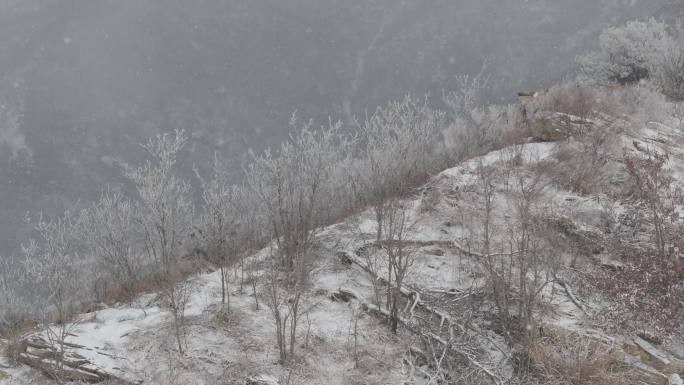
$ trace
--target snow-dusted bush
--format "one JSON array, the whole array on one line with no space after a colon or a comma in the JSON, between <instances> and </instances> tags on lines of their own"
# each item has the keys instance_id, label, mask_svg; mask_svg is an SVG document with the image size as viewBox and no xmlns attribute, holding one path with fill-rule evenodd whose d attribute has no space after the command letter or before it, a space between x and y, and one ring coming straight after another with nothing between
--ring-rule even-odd
<instances>
[{"instance_id":1,"label":"snow-dusted bush","mask_svg":"<svg viewBox=\"0 0 684 385\"><path fill-rule=\"evenodd\" d=\"M183 280L182 270L179 265L180 259L188 246L193 223L194 207L191 198L191 188L189 183L177 176L177 158L188 139L184 131L176 130L174 135L162 134L151 139L143 146L151 158L145 165L127 173L128 177L134 182L140 199L137 207L142 235L142 248L146 254L146 258L154 262L161 275L157 276L162 293L173 316L175 334L179 352L183 354L185 315L185 307L189 294L189 283Z\"/></svg>"},{"instance_id":2,"label":"snow-dusted bush","mask_svg":"<svg viewBox=\"0 0 684 385\"><path fill-rule=\"evenodd\" d=\"M677 125L679 129L684 131L684 101L680 102L672 105L672 115L675 120Z\"/></svg>"},{"instance_id":3,"label":"snow-dusted bush","mask_svg":"<svg viewBox=\"0 0 684 385\"><path fill-rule=\"evenodd\" d=\"M84 290L92 280L93 266L80 252L81 246L77 220L71 213L67 212L62 216L51 219L40 216L33 225L37 235L36 239L32 239L22 245L26 275L26 280L23 290L30 294L40 311L40 315L48 322L54 319L61 321L68 319L79 304L93 299L92 295L89 290Z\"/></svg>"},{"instance_id":4,"label":"snow-dusted bush","mask_svg":"<svg viewBox=\"0 0 684 385\"><path fill-rule=\"evenodd\" d=\"M253 160L247 170L247 180L253 194L257 197L265 218L266 224L272 244L266 283L265 301L271 311L275 325L280 361L283 362L294 353L299 318L303 313L303 305L310 273L315 263L311 250L315 235L328 217L323 211L330 207L327 201L330 187L336 184L333 179L337 174L332 171L347 151L347 143L340 131L341 124L332 124L327 128L314 130L310 121L280 146L278 153L268 150L261 155L253 155ZM291 121L292 127L298 128L294 115Z\"/></svg>"},{"instance_id":5,"label":"snow-dusted bush","mask_svg":"<svg viewBox=\"0 0 684 385\"><path fill-rule=\"evenodd\" d=\"M615 92L611 87L603 87L593 84L578 82L567 82L550 88L535 100L535 106L537 110L545 112L558 112L575 116L584 120L595 116L599 113L612 114L618 113L618 102L614 96Z\"/></svg>"},{"instance_id":6,"label":"snow-dusted bush","mask_svg":"<svg viewBox=\"0 0 684 385\"><path fill-rule=\"evenodd\" d=\"M22 245L25 269L22 273L22 278L18 284L25 298L30 300L34 310L33 317L43 328L47 342L58 352L63 352L67 336L71 334L78 322L70 322L72 316L80 310L83 305L96 300L91 288L99 273L92 262L84 257L77 218L67 211L64 215L50 219L40 216L33 224L37 236ZM58 354L54 357L55 365L58 370L63 367L62 356Z\"/></svg>"},{"instance_id":7,"label":"snow-dusted bush","mask_svg":"<svg viewBox=\"0 0 684 385\"><path fill-rule=\"evenodd\" d=\"M27 300L26 296L22 295L22 287L26 282L24 275L24 270L10 262L10 260L4 257L0 257L0 334L7 330L15 327L35 310L31 307L31 303Z\"/></svg>"},{"instance_id":8,"label":"snow-dusted bush","mask_svg":"<svg viewBox=\"0 0 684 385\"><path fill-rule=\"evenodd\" d=\"M669 159L667 154L636 146L635 152L625 154L624 160L628 172L631 189L626 198L639 208L639 225L652 234L650 243L638 250L633 257L625 261L625 265L615 271L601 271L596 274L595 281L598 287L609 294L615 301L615 307L605 314L616 326L633 331L645 330L654 336L665 337L682 331L681 319L684 315L684 303L680 300L684 295L684 265L682 259L684 248L684 241L681 235L684 230L678 210L683 202L681 189L670 175L667 166Z\"/></svg>"},{"instance_id":9,"label":"snow-dusted bush","mask_svg":"<svg viewBox=\"0 0 684 385\"><path fill-rule=\"evenodd\" d=\"M249 186L257 198L267 219L272 239L277 243L277 247L283 266L292 265L295 259L306 254L316 231L324 222L326 215L323 210L328 208L327 196L332 180L334 167L346 151L346 142L340 131L341 125L336 123L316 131L310 122L299 129L298 133L282 144L277 153L269 149L260 155L252 154L253 158L252 163L248 166L246 178ZM291 125L297 129L296 117L292 116Z\"/></svg>"},{"instance_id":10,"label":"snow-dusted bush","mask_svg":"<svg viewBox=\"0 0 684 385\"><path fill-rule=\"evenodd\" d=\"M673 225L679 223L679 210L678 205L682 203L681 188L676 185L675 180L669 173L667 165L671 157L666 153L661 153L653 150L637 147L637 154L625 154L624 160L630 179L632 187L631 197L646 208L645 212L641 214L652 229L655 254L661 259L678 259L675 247L681 236L678 229Z\"/></svg>"},{"instance_id":11,"label":"snow-dusted bush","mask_svg":"<svg viewBox=\"0 0 684 385\"><path fill-rule=\"evenodd\" d=\"M615 82L623 85L628 84L633 84L653 76L657 71L663 60L664 56L675 44L675 40L668 31L667 25L652 19L645 22L639 21L632 21L622 26L609 28L602 33L599 39L599 50L578 58L582 72L594 80L605 82Z\"/></svg>"},{"instance_id":12,"label":"snow-dusted bush","mask_svg":"<svg viewBox=\"0 0 684 385\"><path fill-rule=\"evenodd\" d=\"M408 236L413 223L410 217L410 205L397 199L392 199L386 206L384 210L384 217L382 222L385 239L384 249L387 254L388 279L387 284L388 295L387 302L390 312L390 327L393 333L397 334L401 301L401 291L404 287L406 281L415 262L416 256L416 249L405 242Z\"/></svg>"},{"instance_id":13,"label":"snow-dusted bush","mask_svg":"<svg viewBox=\"0 0 684 385\"><path fill-rule=\"evenodd\" d=\"M389 103L386 107L378 109L362 126L361 135L362 148L360 158L355 164L353 182L359 186L358 193L362 202L373 207L378 222L377 231L377 242L382 238L382 223L384 206L390 198L407 194L411 187L415 187L441 166L439 148L440 131L443 127L444 113L430 108L425 101L419 101L407 96L402 101Z\"/></svg>"},{"instance_id":14,"label":"snow-dusted bush","mask_svg":"<svg viewBox=\"0 0 684 385\"><path fill-rule=\"evenodd\" d=\"M636 120L642 125L652 121L661 122L665 121L670 113L669 106L665 96L648 84L640 84L629 87L621 88L619 91L620 102L623 107L626 114L629 114L631 119Z\"/></svg>"},{"instance_id":15,"label":"snow-dusted bush","mask_svg":"<svg viewBox=\"0 0 684 385\"><path fill-rule=\"evenodd\" d=\"M478 171L479 187L482 198L481 208L483 215L482 238L476 241L482 245L482 261L498 313L498 318L508 340L515 340L537 323L537 310L540 303L541 294L554 280L559 267L559 258L549 251L558 244L556 239L551 239L548 219L549 215L546 200L543 193L546 187L542 173L537 171L531 177L516 169L510 192L512 198L510 215L504 215L502 226L494 225L495 195L496 179L502 176L501 171L485 167L479 167ZM515 167L511 164L503 167Z\"/></svg>"},{"instance_id":16,"label":"snow-dusted bush","mask_svg":"<svg viewBox=\"0 0 684 385\"><path fill-rule=\"evenodd\" d=\"M673 29L661 22L651 19L645 22L639 21L632 21L622 26L609 28L602 33L599 39L599 49L586 55L579 57L578 61L582 73L592 79L602 83L611 82L617 83L622 85L635 84L643 80L650 80L661 92L672 99L684 100L684 34L679 27Z\"/></svg>"},{"instance_id":17,"label":"snow-dusted bush","mask_svg":"<svg viewBox=\"0 0 684 385\"><path fill-rule=\"evenodd\" d=\"M219 157L215 155L211 179L206 180L196 171L202 185L202 211L197 219L196 230L191 236L196 243L196 250L219 268L221 276L222 304L230 304L230 297L227 290L228 269L241 261L243 249L247 248L247 242L244 232L247 226L246 215L255 215L256 205L245 205L249 200L247 191L239 186L231 184L228 176L229 168Z\"/></svg>"},{"instance_id":18,"label":"snow-dusted bush","mask_svg":"<svg viewBox=\"0 0 684 385\"><path fill-rule=\"evenodd\" d=\"M450 163L458 162L467 157L480 155L500 145L504 134L514 128L519 121L518 110L512 106L494 106L484 103L483 93L487 86L487 79L482 72L474 77L462 76L457 79L459 84L458 88L451 92L443 92L442 101L447 108L446 117L448 122L443 129L444 142L442 151L447 155Z\"/></svg>"},{"instance_id":19,"label":"snow-dusted bush","mask_svg":"<svg viewBox=\"0 0 684 385\"><path fill-rule=\"evenodd\" d=\"M158 264L161 270L168 270L176 264L190 235L194 209L191 199L191 188L188 182L180 178L177 174L176 164L179 153L185 145L188 139L184 131L176 130L174 135L163 134L151 139L143 146L151 158L144 166L128 171L127 176L134 182L139 198L139 204L137 208L144 240L144 248L148 258Z\"/></svg>"},{"instance_id":20,"label":"snow-dusted bush","mask_svg":"<svg viewBox=\"0 0 684 385\"><path fill-rule=\"evenodd\" d=\"M80 230L83 236L82 240L86 242L90 253L97 261L99 268L109 273L115 283L134 282L151 262L144 259L142 250L139 246L142 232L140 227L141 219L138 215L135 204L119 193L103 193L98 202L82 212L80 220Z\"/></svg>"},{"instance_id":21,"label":"snow-dusted bush","mask_svg":"<svg viewBox=\"0 0 684 385\"><path fill-rule=\"evenodd\" d=\"M664 56L661 64L657 72L656 82L663 93L673 99L680 101L684 101L684 39L680 39L677 43L666 52Z\"/></svg>"}]
</instances>

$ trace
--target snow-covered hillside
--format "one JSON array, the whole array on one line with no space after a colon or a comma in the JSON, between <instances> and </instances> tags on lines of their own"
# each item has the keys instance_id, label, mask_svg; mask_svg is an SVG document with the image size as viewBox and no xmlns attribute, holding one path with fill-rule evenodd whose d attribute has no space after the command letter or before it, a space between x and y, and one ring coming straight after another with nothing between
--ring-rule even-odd
<instances>
[{"instance_id":1,"label":"snow-covered hillside","mask_svg":"<svg viewBox=\"0 0 684 385\"><path fill-rule=\"evenodd\" d=\"M66 341L68 353L83 372L108 375L118 382L153 384L427 384L436 382L440 338L453 345L454 365L472 381L502 383L512 379L516 363L516 347L509 344L495 318L496 309L487 277L487 259L509 258L516 253L506 250L525 186L536 186L535 215L545 221L544 236L536 247L552 264L544 265L544 271L528 272L528 277L543 277L547 282L539 287L539 325L527 325L527 332L553 347L560 337L588 340L603 346L624 368L615 370L636 372L641 380L653 384L677 384L676 374L684 375L684 339L679 328L665 338L648 340L648 334L607 324L612 298L587 284L597 271L622 264L620 257L596 240L613 239L639 247L639 227L626 236L626 220L636 208L633 203L602 192L579 195L563 184L554 170L571 165L573 159L589 156L578 151L577 138L557 142L514 145L465 162L435 176L413 196L402 203L408 228L402 241L413 258L404 284L399 333L394 336L387 327L387 313L378 297L384 296L382 277L388 276L387 250L374 244L377 223L371 210L352 215L344 221L319 231L313 251L318 255L303 306L306 310L298 329L296 364L279 366L272 315L265 303L256 304L252 289L265 290L269 284L261 267L269 253L268 247L244 261L251 275L243 277L238 268L229 278L230 306L221 304L221 272L198 273L188 280L191 294L186 306L185 355L179 355L174 346L173 318L162 296L150 292L131 302L100 306L98 310L78 316ZM677 185L684 184L684 134L673 121L629 128L617 132L602 167L611 170L610 187L618 190L626 177L623 154L638 153L644 149L670 154L667 165ZM48 382L41 374L25 367L0 367L0 385ZM49 340L49 335L39 331L27 337L35 346L28 345L24 354L50 361L40 348L40 339ZM491 191L491 216L483 215L483 185ZM491 234L483 244L482 230L486 218ZM499 176L485 181L488 170Z\"/></svg>"}]
</instances>

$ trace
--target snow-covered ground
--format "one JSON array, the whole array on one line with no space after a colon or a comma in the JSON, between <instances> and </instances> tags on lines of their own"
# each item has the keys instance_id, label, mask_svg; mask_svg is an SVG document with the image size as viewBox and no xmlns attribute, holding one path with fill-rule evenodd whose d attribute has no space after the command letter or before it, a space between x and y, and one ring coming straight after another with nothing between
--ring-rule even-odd
<instances>
[{"instance_id":1,"label":"snow-covered ground","mask_svg":"<svg viewBox=\"0 0 684 385\"><path fill-rule=\"evenodd\" d=\"M374 297L373 283L367 273L357 266L346 266L336 256L339 251L354 252L374 239L376 228L374 216L369 210L322 230L318 237L320 259L314 271L306 306L312 309L302 322L297 350L301 364L296 367L282 367L278 362L274 325L269 309L262 303L257 311L249 284L240 289L239 279L233 277L229 285L231 311L224 311L221 303L221 285L219 272L196 275L190 278L192 293L186 311L186 353L182 357L176 350L172 316L155 294L146 294L129 304L119 304L80 316L67 342L82 346L77 352L102 370L134 383L157 384L240 384L248 377L280 379L289 376L297 379L287 384L399 384L408 381L402 360L408 341L405 337L392 335L381 321L358 310L356 303L335 301L329 295L342 287L353 289L371 303ZM531 143L507 148L466 162L439 174L415 197L408 202L411 226L407 239L420 242L407 285L425 292L461 292L485 290L478 260L447 244L453 242L478 252L478 242L471 242L479 228L478 210L477 169L481 166L496 167L516 159L517 168L524 169L545 161L553 162L558 143ZM607 205L606 198L601 196L580 196L550 184L543 191L545 207L555 218L569 220L578 231L601 233ZM559 285L551 285L543 292L543 299L550 309L544 320L565 329L591 332L590 314L595 304L590 298L580 299L585 307L583 311ZM670 151L673 175L681 182L684 178L684 138L681 132L659 124L651 124L639 131L627 133L623 138L623 148L630 148L634 141ZM36 374L26 368L0 368L0 385L27 383ZM511 199L504 186L496 186L497 193L494 202L502 214L498 217L501 227L511 209ZM358 331L358 367L353 354L353 320L359 316ZM378 274L382 276L387 267L378 259ZM616 214L620 211L620 202L608 202ZM491 343L498 337L491 333Z\"/></svg>"},{"instance_id":2,"label":"snow-covered ground","mask_svg":"<svg viewBox=\"0 0 684 385\"><path fill-rule=\"evenodd\" d=\"M156 303L155 294L144 295L131 304L120 304L80 316L66 342L84 347L72 350L88 360L101 370L133 383L158 384L192 384L241 383L248 377L288 377L290 369L298 384L350 384L358 378L375 379L374 383L401 383L403 377L401 367L402 341L391 335L373 317L362 317L359 322L359 351L362 356L360 367L354 368L351 322L357 311L353 304L332 301L328 295L343 286L352 288L371 297L370 286L360 270L342 266L330 252L330 257L322 260L316 270L312 296L307 304L312 310L301 322L298 351L302 363L293 369L279 366L273 322L270 311L263 303L257 309L248 284L241 293L237 279L232 279L229 289L231 296L230 311L222 311L220 272L197 275L191 279L192 294L186 308L186 351L183 357L176 352L172 315L168 310ZM0 379L0 384L17 384L28 378L30 371L25 369L6 371L8 378ZM308 346L304 348L308 335Z\"/></svg>"}]
</instances>

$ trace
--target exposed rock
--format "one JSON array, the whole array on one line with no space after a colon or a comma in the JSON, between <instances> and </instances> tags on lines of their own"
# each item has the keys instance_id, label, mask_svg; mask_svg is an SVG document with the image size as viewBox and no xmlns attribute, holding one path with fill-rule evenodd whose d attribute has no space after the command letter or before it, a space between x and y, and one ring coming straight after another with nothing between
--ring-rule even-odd
<instances>
[{"instance_id":1,"label":"exposed rock","mask_svg":"<svg viewBox=\"0 0 684 385\"><path fill-rule=\"evenodd\" d=\"M10 366L9 358L7 356L8 341L0 338L0 368L4 367L6 368Z\"/></svg>"},{"instance_id":2,"label":"exposed rock","mask_svg":"<svg viewBox=\"0 0 684 385\"><path fill-rule=\"evenodd\" d=\"M680 342L674 342L670 343L667 349L673 356L681 360L684 360L684 343Z\"/></svg>"},{"instance_id":3,"label":"exposed rock","mask_svg":"<svg viewBox=\"0 0 684 385\"><path fill-rule=\"evenodd\" d=\"M566 139L577 133L584 132L596 126L596 122L585 119L576 116L555 112L553 113L543 113L535 118L531 123L531 127L534 139L543 142L552 142Z\"/></svg>"},{"instance_id":4,"label":"exposed rock","mask_svg":"<svg viewBox=\"0 0 684 385\"><path fill-rule=\"evenodd\" d=\"M334 302L339 301L345 302L349 302L352 298L352 296L347 293L340 291L336 292L335 292L330 295L330 299Z\"/></svg>"},{"instance_id":5,"label":"exposed rock","mask_svg":"<svg viewBox=\"0 0 684 385\"><path fill-rule=\"evenodd\" d=\"M435 249L428 250L427 253L432 255L439 256L443 256L445 255L445 251L443 249L439 249L435 248Z\"/></svg>"},{"instance_id":6,"label":"exposed rock","mask_svg":"<svg viewBox=\"0 0 684 385\"><path fill-rule=\"evenodd\" d=\"M674 374L670 376L668 385L684 385L684 382L681 377L677 374Z\"/></svg>"},{"instance_id":7,"label":"exposed rock","mask_svg":"<svg viewBox=\"0 0 684 385\"><path fill-rule=\"evenodd\" d=\"M274 377L270 375L266 375L263 374L259 375L247 378L245 382L245 385L279 385L279 381Z\"/></svg>"},{"instance_id":8,"label":"exposed rock","mask_svg":"<svg viewBox=\"0 0 684 385\"><path fill-rule=\"evenodd\" d=\"M639 361L632 364L635 371L636 376L644 383L654 385L662 385L667 384L668 379L667 376L653 368Z\"/></svg>"},{"instance_id":9,"label":"exposed rock","mask_svg":"<svg viewBox=\"0 0 684 385\"><path fill-rule=\"evenodd\" d=\"M111 380L119 380L120 383L127 383L98 367L77 352L76 349L86 349L82 346L68 343L64 343L64 351L60 348L55 347L40 337L31 337L25 341L23 351L18 354L18 361L23 364L27 365L40 371L48 377L61 381L68 381L94 383L99 383Z\"/></svg>"},{"instance_id":10,"label":"exposed rock","mask_svg":"<svg viewBox=\"0 0 684 385\"><path fill-rule=\"evenodd\" d=\"M343 265L351 266L353 263L352 259L349 256L346 252L342 251L337 253L337 257Z\"/></svg>"},{"instance_id":11,"label":"exposed rock","mask_svg":"<svg viewBox=\"0 0 684 385\"><path fill-rule=\"evenodd\" d=\"M652 360L659 364L664 366L668 366L672 363L670 359L667 354L654 347L652 344L643 339L639 337L634 337L634 343L645 352L649 355Z\"/></svg>"}]
</instances>

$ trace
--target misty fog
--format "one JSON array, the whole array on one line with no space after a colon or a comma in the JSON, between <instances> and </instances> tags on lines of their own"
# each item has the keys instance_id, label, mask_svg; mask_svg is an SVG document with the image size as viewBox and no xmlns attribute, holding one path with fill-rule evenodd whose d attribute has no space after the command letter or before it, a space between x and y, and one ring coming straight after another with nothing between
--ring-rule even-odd
<instances>
[{"instance_id":1,"label":"misty fog","mask_svg":"<svg viewBox=\"0 0 684 385\"><path fill-rule=\"evenodd\" d=\"M22 220L27 212L56 212L96 198L102 189L126 189L122 171L129 164L140 164L144 155L138 144L155 133L182 128L192 135L190 155L200 161L219 151L233 162L234 178L239 178L248 149L259 150L278 143L289 133L288 119L295 109L301 118L324 122L329 116L346 122L404 94L441 96L441 90L454 87L457 74L477 74L485 64L490 80L488 97L493 101L512 101L517 91L549 86L575 70L575 56L596 44L598 33L607 26L646 15L668 15L677 2L660 0L177 0L1 0L0 9L0 251L3 256L14 251L28 231Z\"/></svg>"}]
</instances>

